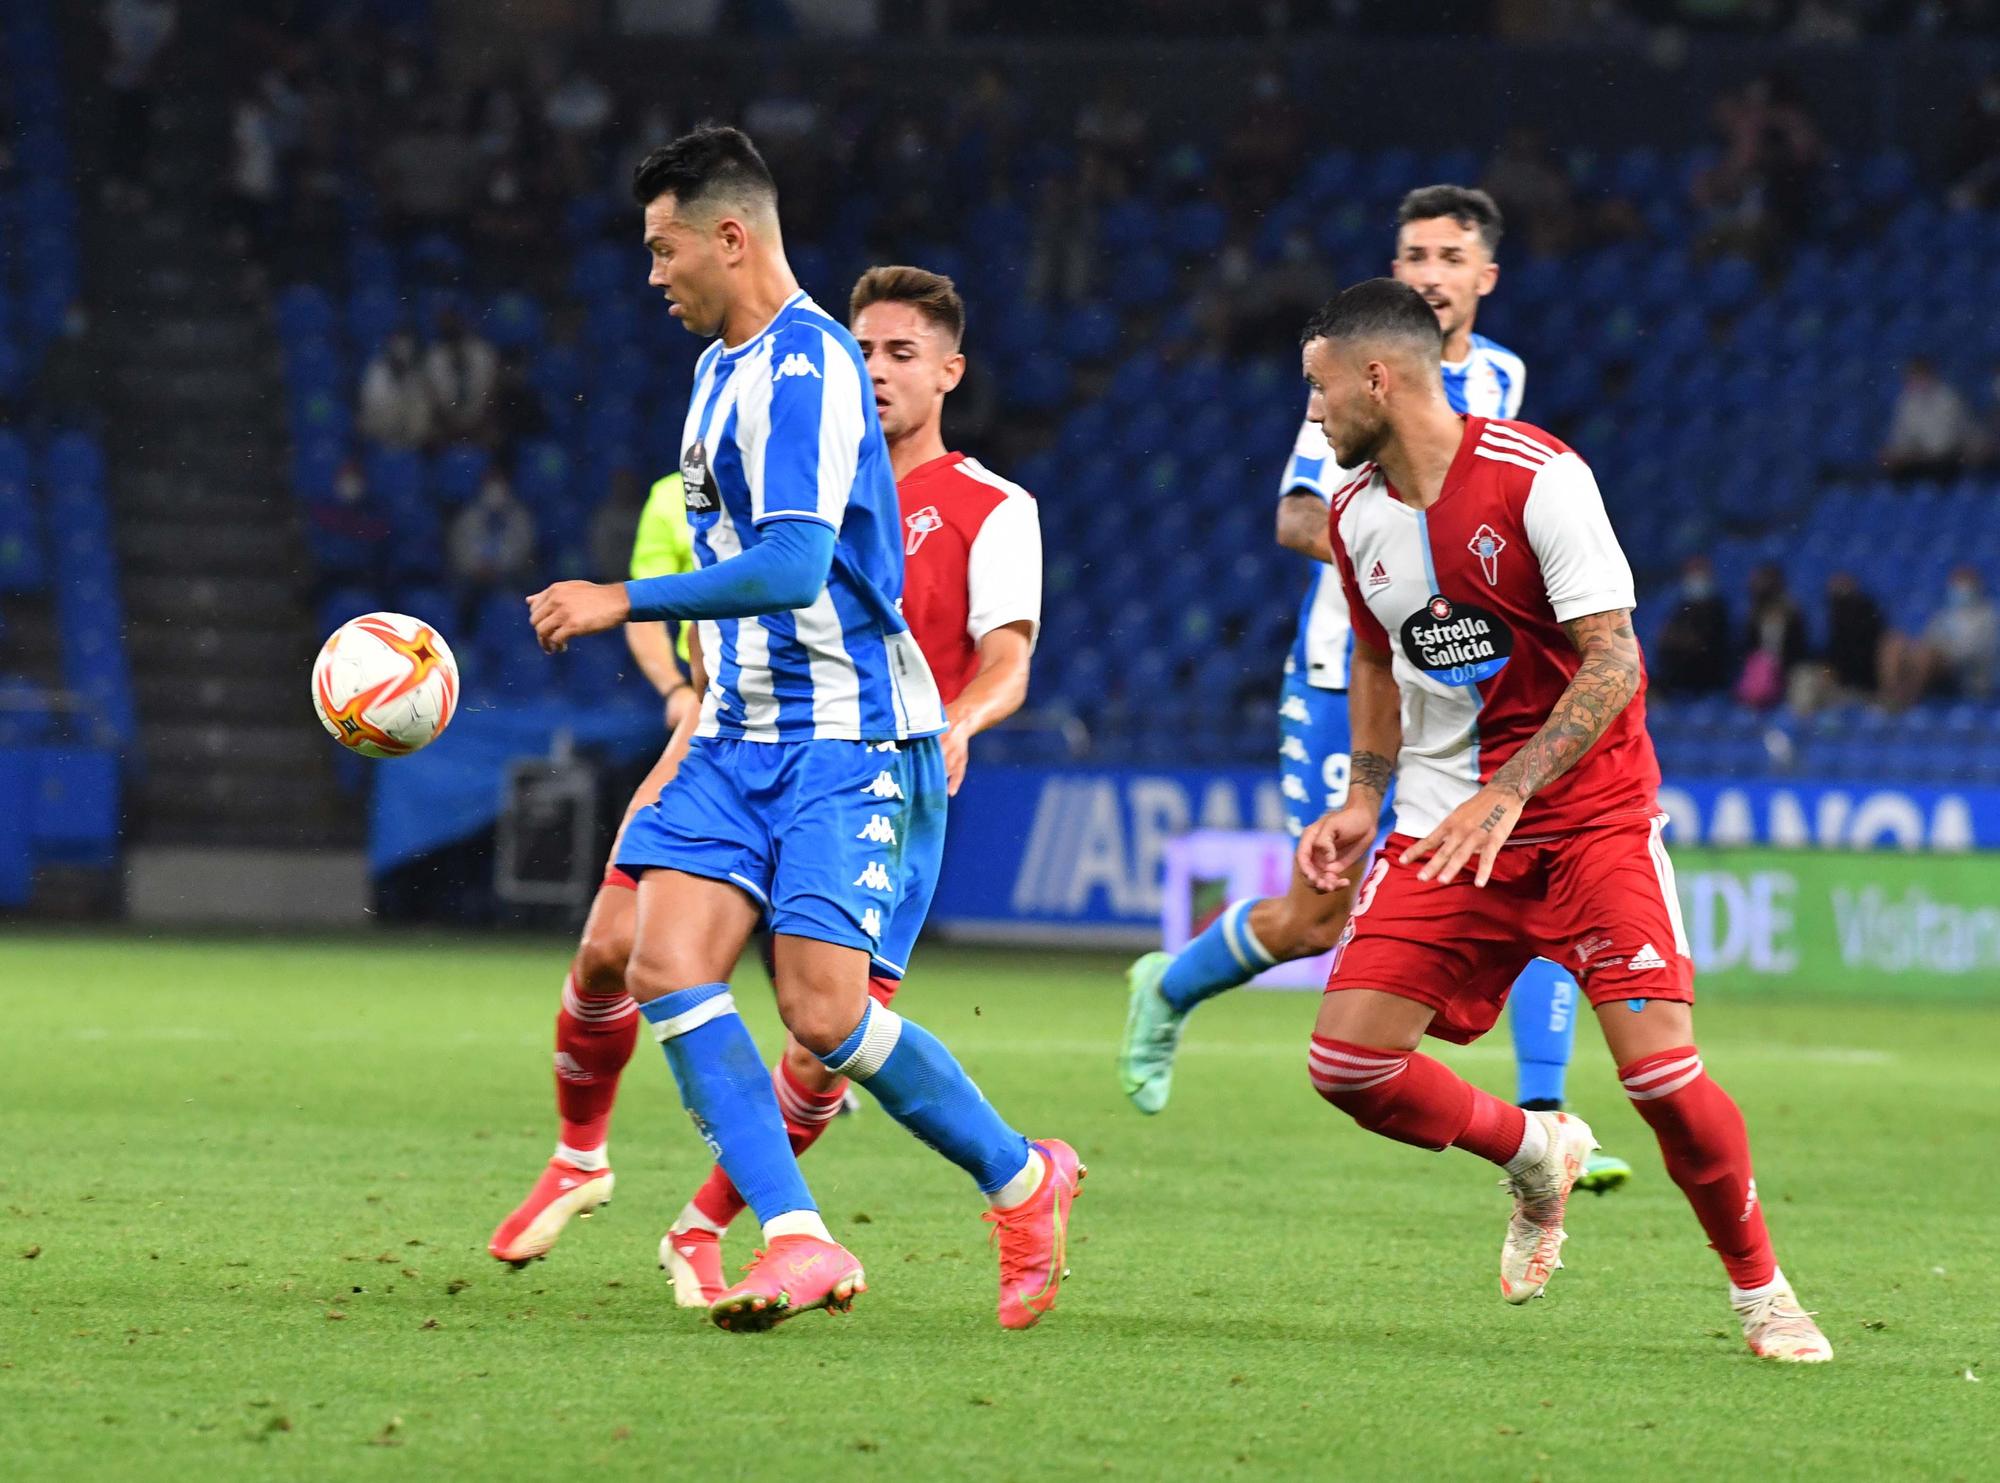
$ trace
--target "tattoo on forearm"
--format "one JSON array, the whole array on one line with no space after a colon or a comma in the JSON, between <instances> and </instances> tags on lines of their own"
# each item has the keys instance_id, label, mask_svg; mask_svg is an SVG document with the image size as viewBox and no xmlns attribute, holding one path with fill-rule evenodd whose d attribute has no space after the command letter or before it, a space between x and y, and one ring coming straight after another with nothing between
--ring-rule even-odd
<instances>
[{"instance_id":1,"label":"tattoo on forearm","mask_svg":"<svg viewBox=\"0 0 2000 1483\"><path fill-rule=\"evenodd\" d=\"M1492 786L1513 792L1523 803L1572 767L1595 743L1636 694L1640 677L1640 659L1629 610L1617 610L1573 620L1562 626L1584 660L1544 724L1493 777Z\"/></svg>"},{"instance_id":2,"label":"tattoo on forearm","mask_svg":"<svg viewBox=\"0 0 2000 1483\"><path fill-rule=\"evenodd\" d=\"M1358 752L1352 756L1350 766L1350 787L1360 787L1372 790L1380 797L1386 796L1394 775L1394 760L1372 752Z\"/></svg>"}]
</instances>

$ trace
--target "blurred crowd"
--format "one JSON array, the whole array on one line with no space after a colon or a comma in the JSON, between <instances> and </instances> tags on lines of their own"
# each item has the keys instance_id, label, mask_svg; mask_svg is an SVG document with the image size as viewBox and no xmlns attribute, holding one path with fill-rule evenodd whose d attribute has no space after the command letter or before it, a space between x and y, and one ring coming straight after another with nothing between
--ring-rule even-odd
<instances>
[{"instance_id":1,"label":"blurred crowd","mask_svg":"<svg viewBox=\"0 0 2000 1483\"><path fill-rule=\"evenodd\" d=\"M1749 574L1746 590L1735 604L1719 590L1712 561L1698 554L1684 566L1672 614L1652 648L1650 677L1653 688L1666 697L1727 694L1755 711L1785 708L1804 715L1832 704L1858 702L1900 711L1926 699L1990 700L2000 665L2000 613L1978 569L1966 564L1951 570L1940 605L1914 634L1891 628L1880 603L1845 569L1828 576L1817 624L1812 622L1777 564L1761 564Z\"/></svg>"}]
</instances>

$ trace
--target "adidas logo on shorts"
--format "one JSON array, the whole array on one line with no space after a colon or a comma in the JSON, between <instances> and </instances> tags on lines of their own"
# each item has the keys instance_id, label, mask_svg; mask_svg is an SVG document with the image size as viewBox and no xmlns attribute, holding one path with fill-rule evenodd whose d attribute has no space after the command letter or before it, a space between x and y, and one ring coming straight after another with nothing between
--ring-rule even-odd
<instances>
[{"instance_id":1,"label":"adidas logo on shorts","mask_svg":"<svg viewBox=\"0 0 2000 1483\"><path fill-rule=\"evenodd\" d=\"M1667 964L1651 943L1647 941L1641 949L1628 960L1626 967L1629 972L1666 969Z\"/></svg>"}]
</instances>

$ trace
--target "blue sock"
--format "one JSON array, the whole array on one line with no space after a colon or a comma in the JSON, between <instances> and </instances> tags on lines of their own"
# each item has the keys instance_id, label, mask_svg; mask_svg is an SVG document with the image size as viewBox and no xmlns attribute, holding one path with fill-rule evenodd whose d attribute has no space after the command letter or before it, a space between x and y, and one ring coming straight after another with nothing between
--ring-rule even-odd
<instances>
[{"instance_id":1,"label":"blue sock","mask_svg":"<svg viewBox=\"0 0 2000 1483\"><path fill-rule=\"evenodd\" d=\"M1576 982L1563 968L1547 959L1533 959L1516 980L1510 995L1510 1024L1517 1062L1517 1103L1562 1103L1575 1030L1579 996Z\"/></svg>"},{"instance_id":2,"label":"blue sock","mask_svg":"<svg viewBox=\"0 0 2000 1483\"><path fill-rule=\"evenodd\" d=\"M736 1011L727 983L711 983L665 995L638 1006L661 1044L694 1125L761 1224L788 1213L817 1209L791 1150L772 1084L770 1074Z\"/></svg>"},{"instance_id":3,"label":"blue sock","mask_svg":"<svg viewBox=\"0 0 2000 1483\"><path fill-rule=\"evenodd\" d=\"M920 1026L869 1000L860 1024L838 1049L820 1058L827 1067L866 1086L888 1113L920 1140L972 1175L983 1194L992 1194L1021 1172L1029 1160L1029 1140L1006 1124L942 1043Z\"/></svg>"},{"instance_id":4,"label":"blue sock","mask_svg":"<svg viewBox=\"0 0 2000 1483\"><path fill-rule=\"evenodd\" d=\"M1249 916L1258 901L1251 899L1233 903L1177 955L1162 979L1159 990L1170 1005L1183 1014L1205 1000L1249 981L1278 960L1258 941L1250 929Z\"/></svg>"}]
</instances>

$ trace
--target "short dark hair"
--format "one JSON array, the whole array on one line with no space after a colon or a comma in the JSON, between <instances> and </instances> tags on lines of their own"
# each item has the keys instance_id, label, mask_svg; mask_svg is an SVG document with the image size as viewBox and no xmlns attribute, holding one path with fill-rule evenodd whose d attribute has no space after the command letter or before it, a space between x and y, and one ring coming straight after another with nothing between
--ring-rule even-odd
<instances>
[{"instance_id":1,"label":"short dark hair","mask_svg":"<svg viewBox=\"0 0 2000 1483\"><path fill-rule=\"evenodd\" d=\"M1411 190L1402 198L1397 215L1398 227L1417 221L1450 217L1462 227L1477 229L1489 257L1495 257L1504 231L1503 214L1493 197L1483 190L1451 184L1437 184Z\"/></svg>"},{"instance_id":2,"label":"short dark hair","mask_svg":"<svg viewBox=\"0 0 2000 1483\"><path fill-rule=\"evenodd\" d=\"M672 142L653 150L633 169L632 197L643 209L663 194L672 193L683 209L710 198L730 195L757 197L774 207L777 199L776 185L769 168L750 137L738 128L705 122Z\"/></svg>"},{"instance_id":3,"label":"short dark hair","mask_svg":"<svg viewBox=\"0 0 2000 1483\"><path fill-rule=\"evenodd\" d=\"M1320 337L1332 340L1353 340L1389 337L1405 339L1435 359L1442 359L1443 334L1435 313L1416 289L1393 278L1378 277L1353 285L1326 302L1307 323L1301 335L1302 345Z\"/></svg>"},{"instance_id":4,"label":"short dark hair","mask_svg":"<svg viewBox=\"0 0 2000 1483\"><path fill-rule=\"evenodd\" d=\"M869 268L856 282L850 296L850 322L868 306L884 302L906 303L948 334L954 350L962 341L965 323L965 309L951 277L914 266L890 265Z\"/></svg>"}]
</instances>

